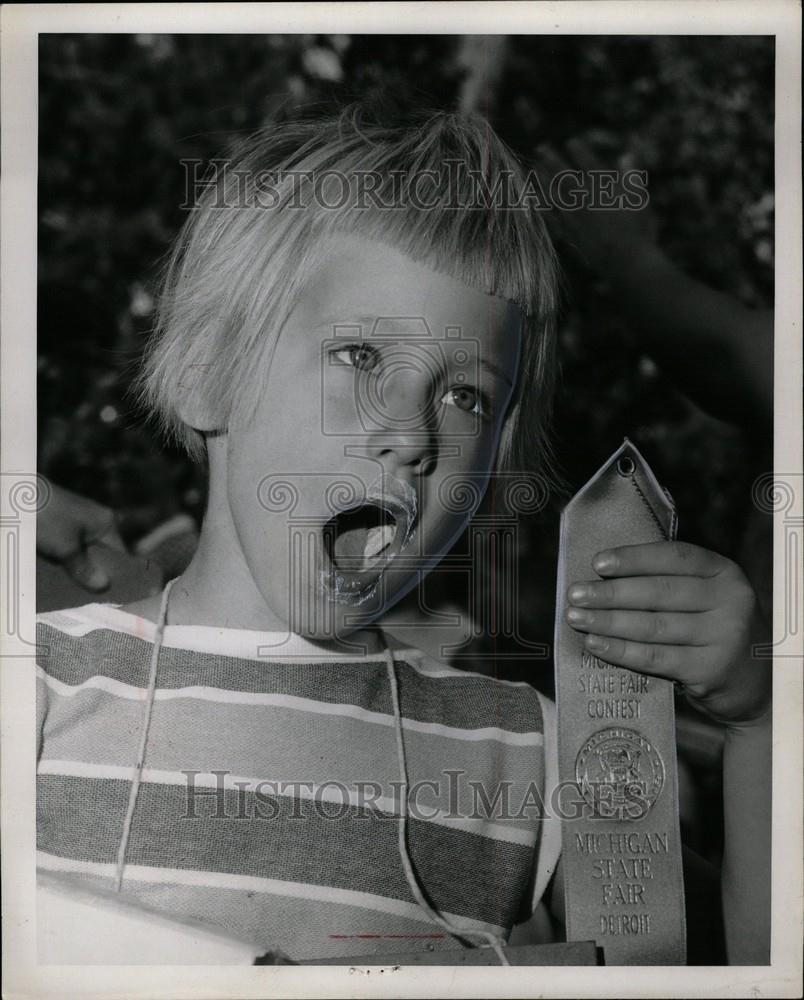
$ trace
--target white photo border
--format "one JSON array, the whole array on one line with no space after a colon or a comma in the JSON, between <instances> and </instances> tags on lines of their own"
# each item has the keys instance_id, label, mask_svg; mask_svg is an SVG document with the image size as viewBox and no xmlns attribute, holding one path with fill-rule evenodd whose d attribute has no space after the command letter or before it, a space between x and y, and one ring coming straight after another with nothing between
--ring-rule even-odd
<instances>
[{"instance_id":1,"label":"white photo border","mask_svg":"<svg viewBox=\"0 0 804 1000\"><path fill-rule=\"evenodd\" d=\"M801 7L793 0L637 0L578 2L175 4L5 4L2 10L2 308L1 520L11 517L8 485L34 481L36 461L37 86L39 33L378 33L652 35L774 35L776 47L776 245L774 470L797 484L792 508L774 516L774 636L785 636L785 516L802 525L804 482L802 478L801 113ZM782 997L798 995L801 972L802 906L802 635L793 636L792 654L776 660L774 672L773 875L772 963L769 967L609 968L400 968L302 967L38 966L35 953L34 884L34 675L31 669L35 594L35 516L31 510L19 517L18 550L3 542L4 581L17 558L18 593L2 597L4 615L19 609L17 637L2 632L2 853L5 979L6 997L160 997L333 997L532 996L569 997L723 996Z\"/></svg>"}]
</instances>

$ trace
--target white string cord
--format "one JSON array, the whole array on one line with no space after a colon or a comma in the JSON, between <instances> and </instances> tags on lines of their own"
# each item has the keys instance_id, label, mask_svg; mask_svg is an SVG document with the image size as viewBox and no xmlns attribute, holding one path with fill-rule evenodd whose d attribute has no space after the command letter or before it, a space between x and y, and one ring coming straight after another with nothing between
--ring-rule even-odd
<instances>
[{"instance_id":1,"label":"white string cord","mask_svg":"<svg viewBox=\"0 0 804 1000\"><path fill-rule=\"evenodd\" d=\"M431 920L457 939L475 937L479 937L493 949L501 965L507 966L511 965L504 952L502 939L490 932L478 930L464 930L454 926L430 905L424 896L409 855L407 838L408 802L408 776L395 661L392 653L386 642L384 651L393 707L397 755L401 787L400 791L401 805L397 826L399 854L408 885L416 901Z\"/></svg>"},{"instance_id":2,"label":"white string cord","mask_svg":"<svg viewBox=\"0 0 804 1000\"><path fill-rule=\"evenodd\" d=\"M398 765L401 782L401 807L397 825L399 854L408 885L418 904L432 921L457 939L479 937L492 948L503 966L511 965L504 954L502 940L491 932L457 928L433 908L426 899L420 886L409 855L407 840L408 800L408 776L395 660L386 642L384 651L392 701ZM121 892L126 853L141 780L154 701L159 659L166 625L169 595L175 580L170 580L164 588L151 657L145 711L143 719L140 743L116 864L115 891Z\"/></svg>"},{"instance_id":3,"label":"white string cord","mask_svg":"<svg viewBox=\"0 0 804 1000\"><path fill-rule=\"evenodd\" d=\"M126 852L143 771L146 748L153 707L159 659L167 617L168 598L175 580L171 580L166 585L163 592L151 656L145 711L143 717L139 750L131 786L126 814L116 862L115 892L121 891Z\"/></svg>"}]
</instances>

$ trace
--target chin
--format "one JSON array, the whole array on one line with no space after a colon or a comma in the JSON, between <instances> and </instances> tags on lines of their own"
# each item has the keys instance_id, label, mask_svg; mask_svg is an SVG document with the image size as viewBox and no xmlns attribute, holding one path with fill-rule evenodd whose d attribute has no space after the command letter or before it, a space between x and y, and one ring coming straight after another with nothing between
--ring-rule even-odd
<instances>
[{"instance_id":1,"label":"chin","mask_svg":"<svg viewBox=\"0 0 804 1000\"><path fill-rule=\"evenodd\" d=\"M290 613L288 627L293 633L314 641L341 640L358 631L366 628L381 618L386 611L400 600L404 594L416 584L416 578L412 579L406 588L401 589L398 581L391 582L388 576L381 574L373 580L357 587L347 588L337 580L309 580L305 591L312 596L304 607Z\"/></svg>"}]
</instances>

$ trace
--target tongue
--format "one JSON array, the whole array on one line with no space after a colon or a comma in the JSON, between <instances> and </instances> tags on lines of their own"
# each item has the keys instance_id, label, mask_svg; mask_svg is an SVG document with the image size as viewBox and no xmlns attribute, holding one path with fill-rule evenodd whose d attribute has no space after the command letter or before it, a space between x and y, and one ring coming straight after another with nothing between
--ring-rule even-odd
<instances>
[{"instance_id":1,"label":"tongue","mask_svg":"<svg viewBox=\"0 0 804 1000\"><path fill-rule=\"evenodd\" d=\"M364 568L367 560L373 557L388 545L393 539L395 532L395 526L391 524L383 524L368 528L360 526L351 527L340 532L334 541L333 550L334 559L338 566L346 571L359 571Z\"/></svg>"},{"instance_id":2,"label":"tongue","mask_svg":"<svg viewBox=\"0 0 804 1000\"><path fill-rule=\"evenodd\" d=\"M368 530L363 553L364 560L373 557L390 544L394 537L396 528L391 524L384 524L373 527Z\"/></svg>"},{"instance_id":3,"label":"tongue","mask_svg":"<svg viewBox=\"0 0 804 1000\"><path fill-rule=\"evenodd\" d=\"M333 545L334 560L338 567L347 570L356 571L362 569L363 555L368 528L362 527L353 527L340 532L335 539Z\"/></svg>"}]
</instances>

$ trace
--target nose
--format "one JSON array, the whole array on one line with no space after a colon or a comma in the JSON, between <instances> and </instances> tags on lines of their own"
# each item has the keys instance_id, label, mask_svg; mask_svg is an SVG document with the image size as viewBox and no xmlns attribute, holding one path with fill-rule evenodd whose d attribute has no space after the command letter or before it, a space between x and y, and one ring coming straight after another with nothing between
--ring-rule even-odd
<instances>
[{"instance_id":1,"label":"nose","mask_svg":"<svg viewBox=\"0 0 804 1000\"><path fill-rule=\"evenodd\" d=\"M409 467L417 472L426 473L431 466L436 453L432 383L413 372L398 371L378 385L368 415L370 428L369 441L370 452L392 471L396 467Z\"/></svg>"}]
</instances>

